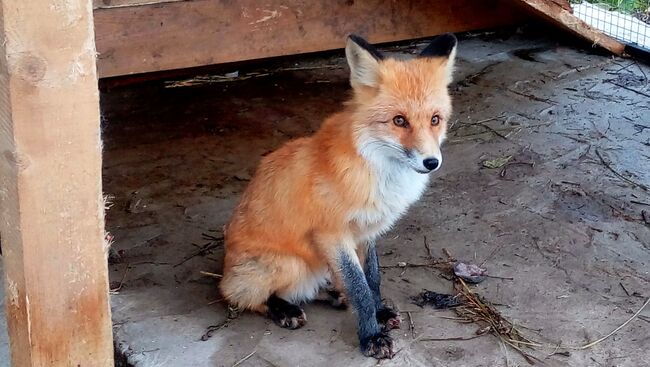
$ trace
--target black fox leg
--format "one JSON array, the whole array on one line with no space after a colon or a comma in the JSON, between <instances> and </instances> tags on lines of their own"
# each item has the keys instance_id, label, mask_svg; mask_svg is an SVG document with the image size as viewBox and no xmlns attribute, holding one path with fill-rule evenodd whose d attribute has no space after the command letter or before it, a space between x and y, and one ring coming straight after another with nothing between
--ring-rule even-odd
<instances>
[{"instance_id":1,"label":"black fox leg","mask_svg":"<svg viewBox=\"0 0 650 367\"><path fill-rule=\"evenodd\" d=\"M376 246L374 241L369 241L366 246L367 246L366 260L365 262L364 271L367 282L372 292L376 308L379 309L382 307L382 300L380 287L381 281L381 277L379 267L378 254L377 256Z\"/></svg>"},{"instance_id":2,"label":"black fox leg","mask_svg":"<svg viewBox=\"0 0 650 367\"><path fill-rule=\"evenodd\" d=\"M341 250L337 256L337 260L341 278L348 297L348 301L357 313L358 321L358 335L362 352L367 356L378 358L392 358L394 354L392 338L383 330L377 321L375 297L367 281L356 254L352 251Z\"/></svg>"},{"instance_id":3,"label":"black fox leg","mask_svg":"<svg viewBox=\"0 0 650 367\"><path fill-rule=\"evenodd\" d=\"M381 277L379 267L379 262L376 248L374 240L367 243L367 252L364 270L366 279L370 289L372 291L376 309L376 317L378 322L380 323L384 330L390 330L400 328L401 324L401 319L399 313L392 308L385 305L382 299L380 287L381 283Z\"/></svg>"},{"instance_id":4,"label":"black fox leg","mask_svg":"<svg viewBox=\"0 0 650 367\"><path fill-rule=\"evenodd\" d=\"M303 310L298 306L278 297L274 294L269 297L266 303L267 307L267 313L270 319L276 323L280 327L291 329L298 329L306 324L306 316Z\"/></svg>"}]
</instances>

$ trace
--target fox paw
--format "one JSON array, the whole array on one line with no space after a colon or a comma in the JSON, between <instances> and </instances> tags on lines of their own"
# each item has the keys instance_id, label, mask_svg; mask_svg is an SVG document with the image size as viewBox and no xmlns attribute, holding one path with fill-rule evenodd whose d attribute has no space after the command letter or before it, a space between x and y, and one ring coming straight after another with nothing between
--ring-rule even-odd
<instances>
[{"instance_id":1,"label":"fox paw","mask_svg":"<svg viewBox=\"0 0 650 367\"><path fill-rule=\"evenodd\" d=\"M290 329L297 329L305 325L307 321L304 311L298 306L276 297L272 296L267 303L268 309L267 313L270 319L280 327Z\"/></svg>"},{"instance_id":2,"label":"fox paw","mask_svg":"<svg viewBox=\"0 0 650 367\"><path fill-rule=\"evenodd\" d=\"M401 323L402 319L398 311L392 308L386 306L377 311L376 316L378 322L382 327L383 331L389 331L394 329L398 329L401 327Z\"/></svg>"},{"instance_id":3,"label":"fox paw","mask_svg":"<svg viewBox=\"0 0 650 367\"><path fill-rule=\"evenodd\" d=\"M386 333L382 332L365 340L361 341L361 349L363 354L368 357L372 357L378 359L391 359L395 354L393 347L393 342L392 338L388 335Z\"/></svg>"},{"instance_id":4,"label":"fox paw","mask_svg":"<svg viewBox=\"0 0 650 367\"><path fill-rule=\"evenodd\" d=\"M338 291L332 290L327 291L327 292L329 296L329 304L334 308L342 310L346 310L348 308L348 304L347 299L343 293Z\"/></svg>"},{"instance_id":5,"label":"fox paw","mask_svg":"<svg viewBox=\"0 0 650 367\"><path fill-rule=\"evenodd\" d=\"M271 319L279 326L283 328L291 329L291 330L300 328L305 325L307 321L306 316L303 310L296 306L296 309L291 312L287 312L282 314L277 314L271 315Z\"/></svg>"}]
</instances>

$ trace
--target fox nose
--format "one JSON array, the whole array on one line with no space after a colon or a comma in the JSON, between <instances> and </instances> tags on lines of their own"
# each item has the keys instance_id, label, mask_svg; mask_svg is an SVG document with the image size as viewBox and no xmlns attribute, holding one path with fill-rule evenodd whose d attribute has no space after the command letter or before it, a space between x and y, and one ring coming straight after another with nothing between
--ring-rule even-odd
<instances>
[{"instance_id":1,"label":"fox nose","mask_svg":"<svg viewBox=\"0 0 650 367\"><path fill-rule=\"evenodd\" d=\"M438 168L440 163L438 159L433 157L431 158L427 158L423 160L423 163L424 167L430 171L432 171Z\"/></svg>"}]
</instances>

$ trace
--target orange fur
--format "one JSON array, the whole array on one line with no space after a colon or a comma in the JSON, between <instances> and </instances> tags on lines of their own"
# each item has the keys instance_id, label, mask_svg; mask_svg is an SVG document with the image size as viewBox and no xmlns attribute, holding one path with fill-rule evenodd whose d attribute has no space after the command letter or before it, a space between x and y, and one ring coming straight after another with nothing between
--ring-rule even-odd
<instances>
[{"instance_id":1,"label":"orange fur","mask_svg":"<svg viewBox=\"0 0 650 367\"><path fill-rule=\"evenodd\" d=\"M258 169L235 210L225 232L226 248L224 274L220 287L225 299L241 308L265 312L264 303L271 294L292 295L310 294L311 286L322 286L321 282L337 270L332 261L333 254L340 246L350 246L356 251L363 242L374 238L386 230L396 219L383 219L378 212L385 198L380 191L382 177L359 149L359 142L366 136L384 137L395 140L406 149L415 149L425 156L438 153L447 127L447 120L451 112L451 101L447 91L451 71L446 58L431 57L405 61L389 59L378 62L376 86L354 85L353 97L344 110L326 119L319 130L312 136L292 141L262 159ZM403 115L409 120L410 128L401 128L391 123L394 115ZM438 114L442 120L438 126L431 126L431 116Z\"/></svg>"}]
</instances>

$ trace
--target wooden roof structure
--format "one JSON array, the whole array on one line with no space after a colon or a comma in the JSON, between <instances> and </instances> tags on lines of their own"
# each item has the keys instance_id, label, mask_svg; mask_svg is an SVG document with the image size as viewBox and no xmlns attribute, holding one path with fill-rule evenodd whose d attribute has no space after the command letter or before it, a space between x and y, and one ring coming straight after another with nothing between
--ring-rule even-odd
<instances>
[{"instance_id":1,"label":"wooden roof structure","mask_svg":"<svg viewBox=\"0 0 650 367\"><path fill-rule=\"evenodd\" d=\"M522 23L532 16L541 15L555 23L617 54L622 53L623 45L592 28L572 15L568 0L400 0L357 0L308 2L295 0L273 0L262 2L255 0L241 0L236 2L192 0L93 0L99 76L105 77L152 72L336 49L342 48L344 35L352 32L360 33L375 43L382 43L427 37L445 32L460 32L499 27Z\"/></svg>"}]
</instances>

